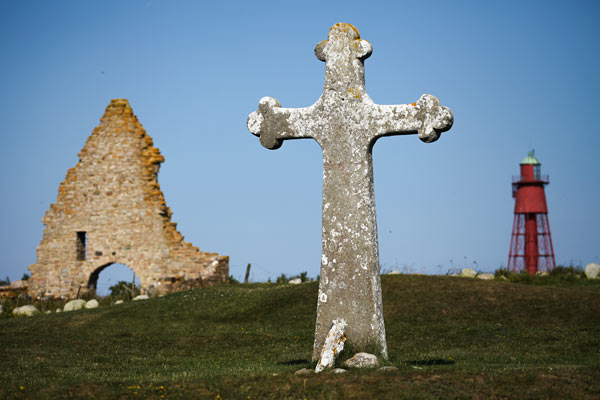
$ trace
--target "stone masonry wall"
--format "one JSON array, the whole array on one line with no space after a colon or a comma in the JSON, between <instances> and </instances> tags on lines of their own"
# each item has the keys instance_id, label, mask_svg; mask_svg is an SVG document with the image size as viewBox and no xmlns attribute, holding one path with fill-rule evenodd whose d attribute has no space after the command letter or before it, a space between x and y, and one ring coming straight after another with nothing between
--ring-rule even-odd
<instances>
[{"instance_id":1,"label":"stone masonry wall","mask_svg":"<svg viewBox=\"0 0 600 400\"><path fill-rule=\"evenodd\" d=\"M37 263L30 266L29 294L33 296L75 297L81 291L95 288L100 271L113 263L126 264L139 277L143 292L166 293L184 288L204 286L226 282L228 275L228 257L204 252L184 241L171 218L171 214L157 180L160 164L165 160L145 131L125 99L114 99L108 106L99 126L94 129L80 153L77 165L69 170L64 181L60 185L56 203L52 204L42 220L45 226L44 235L37 249Z\"/></svg>"}]
</instances>

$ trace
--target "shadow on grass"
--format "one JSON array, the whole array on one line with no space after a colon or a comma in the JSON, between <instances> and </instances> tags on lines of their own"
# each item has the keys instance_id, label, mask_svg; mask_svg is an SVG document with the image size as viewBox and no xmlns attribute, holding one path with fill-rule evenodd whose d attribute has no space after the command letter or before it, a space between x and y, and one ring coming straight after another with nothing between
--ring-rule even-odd
<instances>
[{"instance_id":1,"label":"shadow on grass","mask_svg":"<svg viewBox=\"0 0 600 400\"><path fill-rule=\"evenodd\" d=\"M277 363L277 364L282 365L296 365L309 364L309 360L305 359L294 359L296 360L282 361Z\"/></svg>"},{"instance_id":2,"label":"shadow on grass","mask_svg":"<svg viewBox=\"0 0 600 400\"><path fill-rule=\"evenodd\" d=\"M444 359L428 359L426 360L416 360L406 361L405 363L411 366L426 366L447 365L454 365L456 361Z\"/></svg>"}]
</instances>

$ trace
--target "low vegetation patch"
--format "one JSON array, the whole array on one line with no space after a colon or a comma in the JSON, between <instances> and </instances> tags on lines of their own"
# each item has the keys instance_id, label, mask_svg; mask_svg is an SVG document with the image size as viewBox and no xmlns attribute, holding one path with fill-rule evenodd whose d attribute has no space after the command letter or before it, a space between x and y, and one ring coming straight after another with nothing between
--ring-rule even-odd
<instances>
[{"instance_id":1,"label":"low vegetation patch","mask_svg":"<svg viewBox=\"0 0 600 400\"><path fill-rule=\"evenodd\" d=\"M600 285L600 279L588 279L583 269L579 267L569 266L558 266L549 272L539 272L535 275L530 275L525 271L518 273L509 272L505 269L499 269L495 271L495 278L507 280L511 282L518 283L536 285L574 286L591 285Z\"/></svg>"},{"instance_id":2,"label":"low vegetation patch","mask_svg":"<svg viewBox=\"0 0 600 400\"><path fill-rule=\"evenodd\" d=\"M314 399L491 398L530 399L553 398L590 399L600 398L600 285L580 282L567 285L526 285L497 280L487 281L439 276L390 275L382 277L384 309L390 359L382 363L399 369L387 372L376 370L350 370L344 374L293 375L300 368L315 368L311 361L318 282L307 282L299 285L275 284L240 284L194 290L148 300L85 310L0 320L0 345L4 352L0 360L0 398L65 398L280 399Z\"/></svg>"}]
</instances>

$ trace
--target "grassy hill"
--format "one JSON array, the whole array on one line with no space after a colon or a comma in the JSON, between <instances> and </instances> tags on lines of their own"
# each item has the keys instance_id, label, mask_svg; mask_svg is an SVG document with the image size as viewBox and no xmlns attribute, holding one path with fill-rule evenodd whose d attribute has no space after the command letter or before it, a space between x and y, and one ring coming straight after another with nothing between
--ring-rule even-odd
<instances>
[{"instance_id":1,"label":"grassy hill","mask_svg":"<svg viewBox=\"0 0 600 400\"><path fill-rule=\"evenodd\" d=\"M79 311L0 320L0 398L114 398L285 399L395 399L408 398L587 399L600 398L600 284L534 285L434 276L390 275L382 277L384 307L389 353L386 364L398 367L398 371L351 370L344 374L293 375L298 369L310 366L316 311L317 282L310 282L295 286L266 284L234 285L196 290L144 301Z\"/></svg>"}]
</instances>

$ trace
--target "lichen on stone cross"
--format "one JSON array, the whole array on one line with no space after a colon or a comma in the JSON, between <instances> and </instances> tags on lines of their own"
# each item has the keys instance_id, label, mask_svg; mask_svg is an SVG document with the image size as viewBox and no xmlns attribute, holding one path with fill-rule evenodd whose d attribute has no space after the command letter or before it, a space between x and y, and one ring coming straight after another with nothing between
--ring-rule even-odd
<instances>
[{"instance_id":1,"label":"lichen on stone cross","mask_svg":"<svg viewBox=\"0 0 600 400\"><path fill-rule=\"evenodd\" d=\"M324 91L319 99L310 107L293 109L282 107L276 99L267 96L260 100L258 109L248 117L248 130L259 138L262 145L269 149L278 149L286 139L314 138L321 146L324 158L322 225L322 255L313 358L317 359L333 320L342 318L347 322L346 337L355 350L376 345L384 358L387 352L380 286L378 243L373 182L372 149L375 142L381 136L417 134L423 142L433 142L453 125L453 115L449 109L441 106L437 98L430 95L423 95L416 103L399 105L377 105L366 94L364 74L364 60L372 54L371 44L361 38L356 28L349 24L337 23L330 29L328 39L316 45L315 52L317 58L326 63Z\"/></svg>"}]
</instances>

